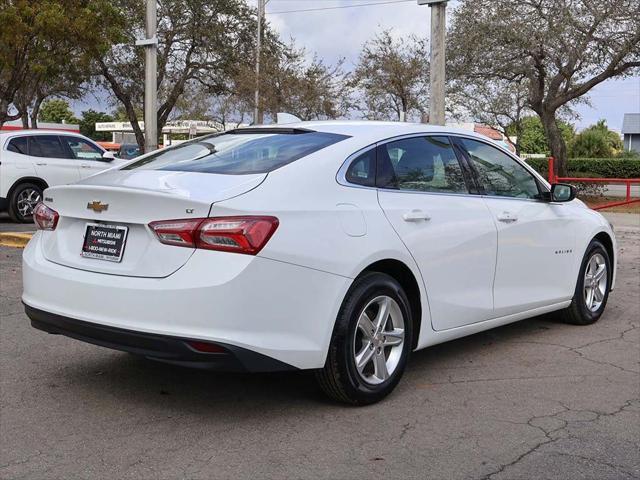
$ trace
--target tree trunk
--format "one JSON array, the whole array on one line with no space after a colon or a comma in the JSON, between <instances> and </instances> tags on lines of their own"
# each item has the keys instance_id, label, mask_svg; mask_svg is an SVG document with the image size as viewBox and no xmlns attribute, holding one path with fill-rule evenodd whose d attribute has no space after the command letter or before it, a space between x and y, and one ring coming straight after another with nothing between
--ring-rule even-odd
<instances>
[{"instance_id":1,"label":"tree trunk","mask_svg":"<svg viewBox=\"0 0 640 480\"><path fill-rule=\"evenodd\" d=\"M515 150L516 155L519 157L521 152L521 147L520 143L522 136L523 131L522 122L521 120L518 120L516 124L516 140L514 144ZM505 134L506 138L510 141L508 135Z\"/></svg>"},{"instance_id":2,"label":"tree trunk","mask_svg":"<svg viewBox=\"0 0 640 480\"><path fill-rule=\"evenodd\" d=\"M24 129L29 129L29 116L27 111L26 110L22 110L24 111L21 111L21 117L22 125Z\"/></svg>"},{"instance_id":3,"label":"tree trunk","mask_svg":"<svg viewBox=\"0 0 640 480\"><path fill-rule=\"evenodd\" d=\"M137 119L133 122L131 122L134 132L136 139L136 141L141 151L141 152L146 153L145 150L145 140L143 131L142 131L138 122Z\"/></svg>"},{"instance_id":4,"label":"tree trunk","mask_svg":"<svg viewBox=\"0 0 640 480\"><path fill-rule=\"evenodd\" d=\"M142 153L144 153L145 147L145 143L144 134L141 129L138 120L133 104L129 95L125 93L121 86L118 82L114 75L112 75L107 66L101 59L99 62L101 73L110 85L112 90L115 95L125 108L126 113L134 131L137 143Z\"/></svg>"},{"instance_id":5,"label":"tree trunk","mask_svg":"<svg viewBox=\"0 0 640 480\"><path fill-rule=\"evenodd\" d=\"M567 147L561 132L556 122L555 111L551 112L545 112L540 116L552 155L555 159L554 165L555 167L555 175L560 176L567 176Z\"/></svg>"},{"instance_id":6,"label":"tree trunk","mask_svg":"<svg viewBox=\"0 0 640 480\"><path fill-rule=\"evenodd\" d=\"M38 127L38 121L39 111L41 106L44 99L45 98L38 97L35 102L32 109L31 115L31 122L32 128L37 129Z\"/></svg>"}]
</instances>

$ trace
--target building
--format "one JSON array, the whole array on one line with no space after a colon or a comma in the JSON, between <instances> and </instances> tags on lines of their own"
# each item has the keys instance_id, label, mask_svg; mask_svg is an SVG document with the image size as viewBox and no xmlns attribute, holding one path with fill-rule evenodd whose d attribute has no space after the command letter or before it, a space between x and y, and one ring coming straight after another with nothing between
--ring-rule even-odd
<instances>
[{"instance_id":1,"label":"building","mask_svg":"<svg viewBox=\"0 0 640 480\"><path fill-rule=\"evenodd\" d=\"M634 151L640 154L640 113L626 113L624 116L622 130L624 146L624 151Z\"/></svg>"},{"instance_id":2,"label":"building","mask_svg":"<svg viewBox=\"0 0 640 480\"><path fill-rule=\"evenodd\" d=\"M223 125L217 122L189 120L180 120L176 121L170 121L162 128L163 142L163 146L169 146L173 144L181 143L185 137L191 138L205 134L221 132L239 126L238 124L231 124ZM131 123L127 122L98 122L95 126L97 131L112 133L112 144L135 144L136 140ZM171 139L173 135L179 136L183 138L182 140ZM140 128L144 131L144 121L139 121Z\"/></svg>"}]
</instances>

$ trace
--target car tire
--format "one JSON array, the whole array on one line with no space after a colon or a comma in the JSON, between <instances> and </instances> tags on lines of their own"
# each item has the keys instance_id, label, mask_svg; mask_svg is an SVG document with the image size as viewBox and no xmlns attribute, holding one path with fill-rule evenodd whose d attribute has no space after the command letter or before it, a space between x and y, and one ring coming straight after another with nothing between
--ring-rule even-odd
<instances>
[{"instance_id":1,"label":"car tire","mask_svg":"<svg viewBox=\"0 0 640 480\"><path fill-rule=\"evenodd\" d=\"M38 202L42 200L43 189L39 186L33 183L22 183L15 188L11 194L9 201L9 208L8 212L10 217L14 222L23 223L28 223L33 220L32 213L33 209Z\"/></svg>"},{"instance_id":2,"label":"car tire","mask_svg":"<svg viewBox=\"0 0 640 480\"><path fill-rule=\"evenodd\" d=\"M405 369L412 348L413 332L413 323L409 301L401 285L392 277L382 273L370 272L356 279L346 296L338 315L330 343L324 368L316 372L316 378L321 389L334 400L355 405L364 405L374 403L386 397L397 385Z\"/></svg>"},{"instance_id":3,"label":"car tire","mask_svg":"<svg viewBox=\"0 0 640 480\"><path fill-rule=\"evenodd\" d=\"M606 306L611 285L612 273L610 256L602 243L594 239L589 245L583 259L576 284L576 288L571 305L560 312L560 319L566 323L577 325L587 325L595 323L601 316Z\"/></svg>"}]
</instances>

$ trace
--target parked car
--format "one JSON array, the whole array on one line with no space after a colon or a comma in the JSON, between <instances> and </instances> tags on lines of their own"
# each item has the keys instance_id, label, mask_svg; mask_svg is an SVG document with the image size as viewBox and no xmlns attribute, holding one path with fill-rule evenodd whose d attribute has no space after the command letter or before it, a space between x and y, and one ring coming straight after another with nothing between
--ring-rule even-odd
<instances>
[{"instance_id":1,"label":"parked car","mask_svg":"<svg viewBox=\"0 0 640 480\"><path fill-rule=\"evenodd\" d=\"M47 187L75 182L83 178L125 162L118 160L114 160L115 156L101 147L91 140L79 134L52 130L21 130L0 133L0 211L8 211L12 220L19 222L31 222L33 208L42 198L42 193Z\"/></svg>"},{"instance_id":2,"label":"parked car","mask_svg":"<svg viewBox=\"0 0 640 480\"><path fill-rule=\"evenodd\" d=\"M137 157L141 155L140 148L137 144L122 144L118 151L117 157L123 159L129 160Z\"/></svg>"},{"instance_id":3,"label":"parked car","mask_svg":"<svg viewBox=\"0 0 640 480\"><path fill-rule=\"evenodd\" d=\"M576 199L573 186L551 185L522 161L486 138L466 131L421 125L369 122L308 122L294 126L245 128L200 138L142 156L138 160L73 185L48 188L35 213L39 230L24 252L22 300L35 328L172 364L251 371L313 369L323 391L337 400L357 404L376 402L392 391L402 376L412 351L555 310L564 321L581 325L593 323L601 317L615 278L616 241L611 227L604 217Z\"/></svg>"}]
</instances>

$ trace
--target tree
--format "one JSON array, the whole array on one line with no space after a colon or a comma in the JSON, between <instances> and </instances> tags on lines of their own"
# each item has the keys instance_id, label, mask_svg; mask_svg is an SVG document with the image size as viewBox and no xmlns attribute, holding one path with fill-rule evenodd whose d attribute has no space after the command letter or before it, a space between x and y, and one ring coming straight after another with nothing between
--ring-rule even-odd
<instances>
[{"instance_id":1,"label":"tree","mask_svg":"<svg viewBox=\"0 0 640 480\"><path fill-rule=\"evenodd\" d=\"M566 175L567 147L558 124L558 112L567 105L585 95L594 87L612 77L635 74L640 66L640 3L636 0L463 0L454 12L448 38L450 69L460 81L524 81L528 89L526 105L540 117L560 174Z\"/></svg>"},{"instance_id":2,"label":"tree","mask_svg":"<svg viewBox=\"0 0 640 480\"><path fill-rule=\"evenodd\" d=\"M616 156L623 148L622 141L618 133L608 129L605 119L585 129L576 136L570 148L572 157L605 158L610 158Z\"/></svg>"},{"instance_id":3,"label":"tree","mask_svg":"<svg viewBox=\"0 0 640 480\"><path fill-rule=\"evenodd\" d=\"M45 101L40 109L39 120L43 122L60 123L70 123L77 124L79 121L74 115L67 101L60 99L50 99L52 100Z\"/></svg>"},{"instance_id":4,"label":"tree","mask_svg":"<svg viewBox=\"0 0 640 480\"><path fill-rule=\"evenodd\" d=\"M348 80L349 76L343 69L343 62L339 61L334 65L327 65L316 57L309 59L304 49L297 48L293 42L287 45L274 41L270 48L261 57L260 96L260 108L274 121L278 112L287 112L306 120L336 118L346 115L351 106L351 88ZM253 64L246 63L237 66L226 82L222 93L212 92L206 86L193 82L188 85L183 95L176 105L177 118L212 120L225 124L238 124L251 121L254 107L255 75Z\"/></svg>"},{"instance_id":5,"label":"tree","mask_svg":"<svg viewBox=\"0 0 640 480\"><path fill-rule=\"evenodd\" d=\"M0 0L0 89L0 125L8 120L22 117L23 123L28 125L28 117L31 116L32 126L36 127L39 107L45 98L54 95L78 96L80 87L88 77L90 57L85 47L90 46L94 53L103 53L117 38L114 32L118 24L110 0Z\"/></svg>"},{"instance_id":6,"label":"tree","mask_svg":"<svg viewBox=\"0 0 640 480\"><path fill-rule=\"evenodd\" d=\"M253 62L253 47L255 27L255 12L241 0L164 0L158 4L158 72L157 79L159 103L157 114L158 127L160 131L170 117L178 101L191 81L203 85L212 95L226 91L229 77L240 65ZM106 56L98 53L94 57L102 84L112 91L115 98L124 108L133 128L138 145L144 148L144 136L139 123L144 94L144 70L143 49L135 46L135 40L144 36L144 3L138 0L116 0L112 2L119 12L119 17L126 25L122 31L126 39L120 44L113 46Z\"/></svg>"},{"instance_id":7,"label":"tree","mask_svg":"<svg viewBox=\"0 0 640 480\"><path fill-rule=\"evenodd\" d=\"M111 134L108 132L96 132L95 125L98 122L113 122L114 118L110 115L104 112L100 112L90 109L82 112L82 117L79 122L80 128L80 133L96 141L111 141Z\"/></svg>"},{"instance_id":8,"label":"tree","mask_svg":"<svg viewBox=\"0 0 640 480\"><path fill-rule=\"evenodd\" d=\"M305 120L330 119L345 116L351 107L351 88L348 74L343 69L343 59L331 67L315 56L308 61L305 49L296 48L294 43L282 46L263 61L263 70L261 76L261 91L264 110L274 119L278 112L287 112ZM244 79L251 78L248 74ZM241 86L238 91L244 91Z\"/></svg>"},{"instance_id":9,"label":"tree","mask_svg":"<svg viewBox=\"0 0 640 480\"><path fill-rule=\"evenodd\" d=\"M420 116L425 113L428 106L428 82L429 68L427 42L414 36L406 38L401 41L392 39L390 31L386 30L377 35L363 46L354 74L353 83L361 94L361 103L359 108L368 119L393 119L404 120L409 116Z\"/></svg>"},{"instance_id":10,"label":"tree","mask_svg":"<svg viewBox=\"0 0 640 480\"><path fill-rule=\"evenodd\" d=\"M522 150L521 141L525 129L524 121L528 112L526 99L527 95L526 85L521 82L509 82L505 81L489 82L458 82L454 80L450 82L448 96L455 118L470 118L475 122L488 125L494 128L504 135L516 139L514 145L518 156Z\"/></svg>"},{"instance_id":11,"label":"tree","mask_svg":"<svg viewBox=\"0 0 640 480\"><path fill-rule=\"evenodd\" d=\"M539 154L550 155L550 149L542 123L538 117L534 115L529 115L522 118L518 124L513 124L508 126L506 132L508 136L517 136L517 142L520 153ZM564 121L559 121L558 124L564 140L567 144L571 143L575 134L573 125Z\"/></svg>"}]
</instances>

